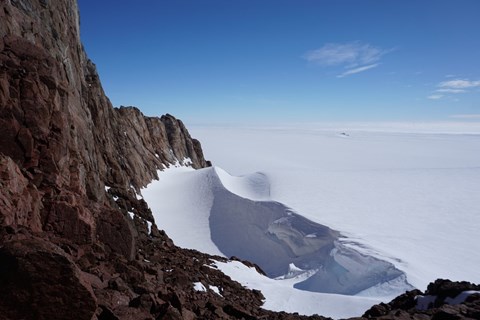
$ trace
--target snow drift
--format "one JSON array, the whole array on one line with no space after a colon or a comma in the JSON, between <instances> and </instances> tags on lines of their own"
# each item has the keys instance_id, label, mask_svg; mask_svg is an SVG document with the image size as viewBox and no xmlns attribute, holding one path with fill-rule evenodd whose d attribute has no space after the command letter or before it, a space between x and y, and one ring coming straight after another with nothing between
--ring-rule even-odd
<instances>
[{"instance_id":1,"label":"snow drift","mask_svg":"<svg viewBox=\"0 0 480 320\"><path fill-rule=\"evenodd\" d=\"M306 219L281 203L269 200L270 186L267 176L261 173L257 173L241 177L233 177L220 168L210 168L194 171L176 168L160 173L160 181L152 183L143 193L145 198L151 206L157 222L179 245L215 254L220 253L228 257L234 256L257 263L270 277L283 279L295 276L298 281L293 284L295 288L307 291L353 295L370 288L397 279L403 282L402 291L410 288L403 273L388 262L361 253L342 244L340 233L325 226ZM164 194L159 188L168 189L170 195L157 197Z\"/></svg>"}]
</instances>

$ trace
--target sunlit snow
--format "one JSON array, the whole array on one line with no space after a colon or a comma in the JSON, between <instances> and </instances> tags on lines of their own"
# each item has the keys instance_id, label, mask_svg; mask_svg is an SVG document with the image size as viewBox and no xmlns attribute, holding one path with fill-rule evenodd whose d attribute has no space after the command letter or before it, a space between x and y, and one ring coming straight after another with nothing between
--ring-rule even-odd
<instances>
[{"instance_id":1,"label":"sunlit snow","mask_svg":"<svg viewBox=\"0 0 480 320\"><path fill-rule=\"evenodd\" d=\"M220 292L220 291L219 287L211 285L208 287L215 293L220 296L222 296Z\"/></svg>"},{"instance_id":2,"label":"sunlit snow","mask_svg":"<svg viewBox=\"0 0 480 320\"><path fill-rule=\"evenodd\" d=\"M206 292L207 290L204 285L200 282L195 282L194 284L193 282L194 289L195 291Z\"/></svg>"},{"instance_id":3,"label":"sunlit snow","mask_svg":"<svg viewBox=\"0 0 480 320\"><path fill-rule=\"evenodd\" d=\"M298 284L314 280L313 291L332 277L321 277L325 265L307 266L304 260L297 261L286 259L287 255L275 255L267 272L278 280L261 276L251 269L236 273L243 265L232 262L236 267L221 267L223 271L247 286L262 290L266 298L264 308L309 314L316 313L336 318L360 315L374 303L391 299L393 295L405 289L408 282L423 290L429 282L439 277L479 282L480 246L477 233L480 226L480 151L480 136L470 131L465 135L457 128L454 135L435 128L436 133L408 131L408 126L397 132L392 128L320 129L312 127L242 128L192 127L192 135L200 139L207 157L220 167L197 170L177 165L159 173L160 181L153 183L141 192L152 209L158 226L169 234L177 245L210 253L229 256L232 249L253 252L249 259L262 265L261 248L284 248L308 256L311 249L318 256L320 239L330 239L330 250L325 249L335 262L347 267L346 275L351 276L365 261L351 260L352 254L379 264L380 271L388 270L386 262L404 272L366 284L363 288L341 291L334 284L335 292L349 293L355 296L310 292L312 285L297 291ZM324 238L329 227L340 232L340 238L334 233ZM356 280L346 278L348 283L363 279L360 271ZM252 219L248 212L263 218ZM250 236L257 239L251 243L247 242ZM252 246L261 237L261 245ZM234 247L234 237L241 237ZM278 239L276 246L271 239Z\"/></svg>"}]
</instances>

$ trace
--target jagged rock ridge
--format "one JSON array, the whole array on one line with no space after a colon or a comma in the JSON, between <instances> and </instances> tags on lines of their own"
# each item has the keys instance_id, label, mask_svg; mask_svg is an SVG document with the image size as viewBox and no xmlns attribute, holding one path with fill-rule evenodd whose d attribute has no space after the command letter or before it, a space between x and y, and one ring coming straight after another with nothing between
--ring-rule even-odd
<instances>
[{"instance_id":1,"label":"jagged rock ridge","mask_svg":"<svg viewBox=\"0 0 480 320\"><path fill-rule=\"evenodd\" d=\"M0 5L0 319L257 319L280 319L303 318L297 315L270 312L260 309L263 297L260 292L247 290L210 266L212 259L224 259L176 247L166 234L157 228L147 204L137 196L140 188L156 177L156 171L166 165L189 158L196 169L207 166L199 141L191 138L182 122L169 115L158 118L144 117L138 109L131 107L113 108L103 91L94 64L87 58L80 41L78 8L75 0L1 0ZM221 296L210 290L198 292L193 289L192 282L200 282L207 288L214 286L221 288Z\"/></svg>"},{"instance_id":2,"label":"jagged rock ridge","mask_svg":"<svg viewBox=\"0 0 480 320\"><path fill-rule=\"evenodd\" d=\"M91 243L100 235L97 231L105 226L101 212L105 211L118 212L117 207L142 212L146 205L136 199L135 192L156 177L156 171L166 165L189 158L195 168L207 166L199 141L191 138L182 122L169 115L158 118L144 117L138 109L131 107L112 108L102 89L95 67L86 57L79 38L77 5L74 1L2 1L0 40L1 57L0 100L2 108L0 115L0 137L2 172L8 193L3 195L3 216L11 226L26 226L36 232L48 230L62 236L69 235L77 243ZM114 195L120 196L125 200L118 204L112 201ZM142 216L153 223L152 216ZM107 193L105 185L112 187Z\"/></svg>"}]
</instances>

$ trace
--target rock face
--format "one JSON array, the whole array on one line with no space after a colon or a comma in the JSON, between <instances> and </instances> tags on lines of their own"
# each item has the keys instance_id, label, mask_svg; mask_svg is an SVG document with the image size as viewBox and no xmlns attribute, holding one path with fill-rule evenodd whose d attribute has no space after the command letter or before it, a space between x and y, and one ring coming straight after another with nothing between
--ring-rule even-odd
<instances>
[{"instance_id":1,"label":"rock face","mask_svg":"<svg viewBox=\"0 0 480 320\"><path fill-rule=\"evenodd\" d=\"M283 313L268 312L260 308L263 297L260 292L246 289L211 266L213 259L224 259L176 247L164 232L156 228L163 222L154 220L147 204L138 196L140 188L156 177L157 170L177 162L189 163L196 168L208 166L199 142L191 137L182 122L169 115L158 118L147 118L135 107L113 108L103 91L94 64L86 57L79 37L79 16L76 0L1 0L0 5L0 319L83 319L88 320L137 319L300 319L305 317ZM207 291L194 291L193 282L201 282ZM211 285L220 288L220 296L211 289Z\"/></svg>"},{"instance_id":2,"label":"rock face","mask_svg":"<svg viewBox=\"0 0 480 320\"><path fill-rule=\"evenodd\" d=\"M213 268L211 259L224 259L176 247L164 232L158 229L148 205L139 195L141 188L157 177L157 171L171 164L182 163L198 168L207 166L200 143L191 137L181 121L168 114L158 118L146 117L135 107L113 108L103 91L94 64L86 57L79 36L79 16L76 0L1 0L0 5L0 319L97 319L255 319L259 317L274 319L291 319L292 315L264 311L260 308L263 297L260 292L248 290ZM193 282L200 282L208 289L204 292L195 292ZM221 295L209 289L210 285L219 287Z\"/></svg>"},{"instance_id":3,"label":"rock face","mask_svg":"<svg viewBox=\"0 0 480 320\"><path fill-rule=\"evenodd\" d=\"M14 162L29 183L20 191L25 202L16 205L17 217L13 224L22 225L27 221L35 222L36 231L40 220L44 231L48 228L60 234L69 234L68 225L81 231L76 240L80 243L90 243L94 237L96 213L104 207L116 207L111 203L112 195L104 191L106 185L113 188L112 192L122 192L126 196L134 196L135 191L156 177L156 170L165 165L190 158L195 168L207 166L199 142L190 137L182 122L169 115L159 118L146 118L134 107L114 109L104 94L94 64L87 59L80 42L78 30L78 13L75 1L46 2L28 1L3 1L0 16L2 23L0 31L0 101L2 108L0 112L0 144L3 162L8 162L8 167L1 173L10 177L17 169L13 167ZM133 208L141 205L131 200ZM57 214L68 210L67 219L65 214Z\"/></svg>"},{"instance_id":4,"label":"rock face","mask_svg":"<svg viewBox=\"0 0 480 320\"><path fill-rule=\"evenodd\" d=\"M1 208L0 221L12 227L26 227L35 232L47 231L61 237L67 237L77 244L92 244L98 237L105 243L112 242L109 249L116 250L118 237L127 237L129 244L119 250L131 257L136 230L129 228L124 216L125 210L137 211L145 219L153 223L151 215L143 213L148 206L134 195L143 186L156 177L156 171L166 165L189 158L193 167L199 168L207 165L199 142L191 138L181 121L168 114L159 119L145 117L134 107L113 108L103 92L95 67L86 57L79 38L79 19L76 1L12 1L1 1L0 16L0 173L2 180ZM115 204L114 196L122 199Z\"/></svg>"}]
</instances>

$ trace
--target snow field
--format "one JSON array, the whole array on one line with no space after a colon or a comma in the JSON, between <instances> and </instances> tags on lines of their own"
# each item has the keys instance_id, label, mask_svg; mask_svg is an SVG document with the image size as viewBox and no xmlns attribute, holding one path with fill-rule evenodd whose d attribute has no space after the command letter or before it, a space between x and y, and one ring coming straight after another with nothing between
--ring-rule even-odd
<instances>
[{"instance_id":1,"label":"snow field","mask_svg":"<svg viewBox=\"0 0 480 320\"><path fill-rule=\"evenodd\" d=\"M423 291L429 282L439 277L480 283L480 254L480 239L478 233L480 229L480 124L442 123L430 125L423 124L343 126L322 128L316 126L254 127L191 127L190 132L202 141L205 154L217 164L235 176L258 170L269 177L271 198L293 208L307 218L337 230L347 237L341 241L363 252L387 260L406 273L409 282Z\"/></svg>"},{"instance_id":2,"label":"snow field","mask_svg":"<svg viewBox=\"0 0 480 320\"><path fill-rule=\"evenodd\" d=\"M142 193L152 209L158 226L166 231L177 245L227 257L234 241L218 231L225 229L225 223L247 211L258 211L258 207L273 206L276 200L287 215L291 208L313 221L340 231L342 235L338 240L341 248L348 249L389 262L407 274L382 281L357 293L353 296L303 291L293 288L315 274L316 269L304 270L296 265L284 264L281 279L274 280L260 275L240 263L216 264L222 271L248 287L261 290L266 298L264 308L309 314L317 313L335 318L341 318L360 315L373 304L389 300L404 289L407 281L423 291L429 282L439 277L479 282L480 244L478 233L480 226L480 135L472 134L419 133L354 130L318 130L314 128L240 128L190 127L191 134L202 141L205 155L230 173L217 167L197 171L184 167L170 168L159 174L161 181L150 184ZM305 243L316 238L316 232L309 233L303 225L292 234L292 228L268 229L266 240L269 232L278 237L287 230L288 238L294 234ZM231 211L229 218L219 224L226 211ZM246 226L241 225L239 235L245 234ZM258 236L253 227L246 234ZM341 261L346 254L333 261ZM278 212L263 208L261 211ZM312 248L310 244L300 248ZM242 218L244 224L249 220Z\"/></svg>"}]
</instances>

